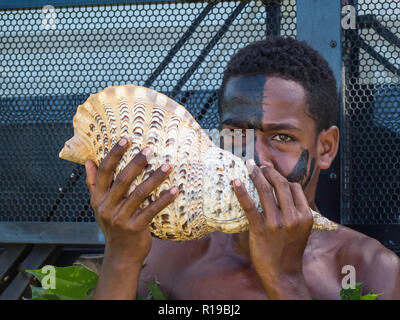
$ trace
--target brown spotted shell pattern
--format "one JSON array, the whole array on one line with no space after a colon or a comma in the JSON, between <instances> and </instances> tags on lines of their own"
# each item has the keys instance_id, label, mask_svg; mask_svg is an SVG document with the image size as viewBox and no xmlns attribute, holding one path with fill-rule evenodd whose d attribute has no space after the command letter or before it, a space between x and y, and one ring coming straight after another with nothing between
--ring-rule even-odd
<instances>
[{"instance_id":1,"label":"brown spotted shell pattern","mask_svg":"<svg viewBox=\"0 0 400 320\"><path fill-rule=\"evenodd\" d=\"M200 238L209 233L215 231L234 233L247 230L248 222L231 186L231 181L237 178L244 182L249 194L255 201L259 209L261 209L259 199L244 162L233 154L217 147L185 108L163 94L148 88L130 84L108 87L99 93L93 94L78 108L73 120L74 136L66 142L60 153L60 158L83 164L89 159L98 165L121 137L129 137L132 146L124 155L115 172L115 177L139 151L148 146L153 147L154 155L144 171L132 182L129 192L148 177L154 170L166 162L171 162L173 169L168 178L153 192L143 205L155 200L163 190L176 186L179 191L177 199L155 216L149 227L152 234L159 238L180 241ZM313 229L335 230L337 225L311 209L314 219Z\"/></svg>"}]
</instances>

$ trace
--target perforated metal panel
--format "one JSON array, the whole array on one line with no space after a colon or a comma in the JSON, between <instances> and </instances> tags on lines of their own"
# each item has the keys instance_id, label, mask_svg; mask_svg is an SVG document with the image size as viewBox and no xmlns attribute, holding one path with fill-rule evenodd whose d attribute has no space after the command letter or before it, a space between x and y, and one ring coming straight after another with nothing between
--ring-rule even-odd
<instances>
[{"instance_id":1,"label":"perforated metal panel","mask_svg":"<svg viewBox=\"0 0 400 320\"><path fill-rule=\"evenodd\" d=\"M399 56L400 44L400 2L393 1L359 0L355 7L357 16L356 28L345 30L343 34L343 56L345 75L344 102L344 120L342 126L344 133L343 168L344 187L342 191L343 201L342 223L351 224L398 224L400 220L400 64Z\"/></svg>"},{"instance_id":2,"label":"perforated metal panel","mask_svg":"<svg viewBox=\"0 0 400 320\"><path fill-rule=\"evenodd\" d=\"M84 167L58 159L58 154L66 140L72 136L72 119L78 105L84 102L89 94L97 92L108 86L132 83L149 87L165 93L185 105L204 128L218 128L217 93L222 80L223 71L232 54L248 44L274 33L296 37L296 4L294 0L286 1L246 1L138 3L118 5L70 6L51 9L38 8L3 10L0 14L0 71L0 137L0 223L12 225L20 240L27 241L23 234L31 232L30 239L37 242L53 242L52 236L46 236L48 231L64 233L63 224L74 230L71 224L79 225L82 234L73 233L62 238L75 242L86 243L96 241L88 238L80 225L86 223L96 226L85 183ZM41 232L46 235L41 238L34 236ZM30 227L19 229L24 222Z\"/></svg>"},{"instance_id":3,"label":"perforated metal panel","mask_svg":"<svg viewBox=\"0 0 400 320\"><path fill-rule=\"evenodd\" d=\"M97 92L108 86L130 83L147 86L163 92L185 105L204 128L218 128L217 91L221 83L223 70L232 55L240 48L267 35L282 35L297 37L298 7L295 0L274 1L158 2L69 6L57 0L55 9L43 10L44 1L34 0L42 4L36 8L0 10L0 241L97 243L103 241L97 237L98 229L90 206L83 167L58 159L58 153L66 140L72 136L72 119L78 105L85 101L89 94ZM340 125L342 136L342 152L340 156L342 185L341 196L341 222L345 224L374 226L373 234L381 233L389 240L394 234L375 226L399 224L400 197L399 54L399 25L400 3L395 0L361 0L350 2L356 10L357 22L355 29L342 30L343 66L343 112ZM315 18L319 15L310 8L301 17L302 24ZM330 39L318 39L316 44L323 48L331 41L331 50L336 44ZM331 191L331 185L327 184L321 190ZM318 30L318 24L314 23L309 30ZM321 25L324 31L333 26ZM82 0L95 4L95 0ZM320 52L329 55L332 51Z\"/></svg>"}]
</instances>

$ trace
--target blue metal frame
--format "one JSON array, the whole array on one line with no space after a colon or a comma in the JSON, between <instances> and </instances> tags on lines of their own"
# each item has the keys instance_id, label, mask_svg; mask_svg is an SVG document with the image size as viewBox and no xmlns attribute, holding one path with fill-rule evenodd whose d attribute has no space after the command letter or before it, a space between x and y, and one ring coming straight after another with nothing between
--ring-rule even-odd
<instances>
[{"instance_id":1,"label":"blue metal frame","mask_svg":"<svg viewBox=\"0 0 400 320\"><path fill-rule=\"evenodd\" d=\"M341 4L339 0L309 0L305 1L297 1L297 39L306 41L311 46L315 49L326 59L333 70L337 83L337 87L341 88L342 83L341 76L341 68L342 62L341 55L342 51L341 42Z\"/></svg>"},{"instance_id":2,"label":"blue metal frame","mask_svg":"<svg viewBox=\"0 0 400 320\"><path fill-rule=\"evenodd\" d=\"M281 23L281 6L280 2L273 1L269 0L263 0L263 3L265 7L267 18L266 16L267 22L267 26L266 35L269 36L276 36L280 35Z\"/></svg>"},{"instance_id":3,"label":"blue metal frame","mask_svg":"<svg viewBox=\"0 0 400 320\"><path fill-rule=\"evenodd\" d=\"M64 222L60 223L54 222L2 222L0 225L1 243L11 243L52 244L75 244L84 245L89 244L100 245L104 244L105 238L97 223L86 223Z\"/></svg>"},{"instance_id":4,"label":"blue metal frame","mask_svg":"<svg viewBox=\"0 0 400 320\"><path fill-rule=\"evenodd\" d=\"M340 107L338 127L343 122L344 116L344 107L342 104L342 72L341 9L341 1L337 0L311 0L301 1L297 0L297 39L304 41L315 49L326 59L332 69L336 79L339 96ZM334 214L327 217L342 224L341 218L344 208L342 207L343 203L341 198L344 180L343 178L343 144L340 143L339 150L337 155L329 170L321 170L317 193L329 191L329 203L335 207ZM335 179L320 179L324 176L333 176L338 177ZM340 140L343 141L343 130L340 130ZM321 198L327 200L325 196Z\"/></svg>"},{"instance_id":5,"label":"blue metal frame","mask_svg":"<svg viewBox=\"0 0 400 320\"><path fill-rule=\"evenodd\" d=\"M51 5L55 7L76 6L114 4L150 3L163 2L160 0L16 0L12 1L6 0L2 0L0 3L0 9L13 9L36 8L41 8L47 5ZM168 2L183 2L185 1L179 0L168 0Z\"/></svg>"}]
</instances>

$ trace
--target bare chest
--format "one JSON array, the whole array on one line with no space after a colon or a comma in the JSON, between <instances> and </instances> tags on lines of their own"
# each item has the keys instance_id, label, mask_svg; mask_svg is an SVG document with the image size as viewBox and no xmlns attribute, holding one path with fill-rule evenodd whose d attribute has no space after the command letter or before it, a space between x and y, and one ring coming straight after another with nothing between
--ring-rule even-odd
<instances>
[{"instance_id":1,"label":"bare chest","mask_svg":"<svg viewBox=\"0 0 400 320\"><path fill-rule=\"evenodd\" d=\"M236 261L223 258L214 260L202 259L183 268L169 271L165 270L157 275L143 274L143 278L156 278L160 285L160 289L164 292L168 299L187 300L224 300L267 299L266 295L256 273L241 265Z\"/></svg>"},{"instance_id":2,"label":"bare chest","mask_svg":"<svg viewBox=\"0 0 400 320\"><path fill-rule=\"evenodd\" d=\"M165 293L167 299L186 300L263 300L268 299L267 295L256 272L247 263L242 260L229 257L226 257L209 259L205 257L186 266L168 270L164 269L160 272L156 273L152 273L151 267L141 276L144 280L152 282L159 282L161 290ZM318 260L306 261L303 266L303 271L310 294L313 298L322 299L340 299L339 293L341 289L340 282L340 278L332 264L327 261ZM143 286L140 290L144 290Z\"/></svg>"}]
</instances>

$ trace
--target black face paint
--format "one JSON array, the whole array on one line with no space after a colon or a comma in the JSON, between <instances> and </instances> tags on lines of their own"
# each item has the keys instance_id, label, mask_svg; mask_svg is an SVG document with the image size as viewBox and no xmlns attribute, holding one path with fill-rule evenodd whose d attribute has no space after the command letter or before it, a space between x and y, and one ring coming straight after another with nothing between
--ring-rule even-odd
<instances>
[{"instance_id":1,"label":"black face paint","mask_svg":"<svg viewBox=\"0 0 400 320\"><path fill-rule=\"evenodd\" d=\"M241 126L237 124L246 124L246 128L253 129L261 129L263 114L262 102L264 97L263 92L265 83L267 79L265 75L250 75L248 76L231 78L227 83L224 92L221 103L222 114L220 115L222 125Z\"/></svg>"},{"instance_id":2,"label":"black face paint","mask_svg":"<svg viewBox=\"0 0 400 320\"><path fill-rule=\"evenodd\" d=\"M290 174L286 177L289 182L296 182L300 183L306 176L309 156L309 152L307 150L303 150L298 161Z\"/></svg>"},{"instance_id":3,"label":"black face paint","mask_svg":"<svg viewBox=\"0 0 400 320\"><path fill-rule=\"evenodd\" d=\"M267 79L265 75L247 75L249 76L237 77L233 77L227 82L221 102L221 109L222 113L220 115L221 125L226 125L246 129L262 130L263 109L262 104L264 96L264 86ZM254 161L259 165L259 157L254 149ZM256 143L256 137L254 134L254 138L253 147ZM244 147L241 155L244 157Z\"/></svg>"},{"instance_id":4,"label":"black face paint","mask_svg":"<svg viewBox=\"0 0 400 320\"><path fill-rule=\"evenodd\" d=\"M254 162L255 162L258 167L260 164L259 158L257 150L254 150ZM257 139L255 135L254 142L254 147L256 144L256 139Z\"/></svg>"},{"instance_id":5,"label":"black face paint","mask_svg":"<svg viewBox=\"0 0 400 320\"><path fill-rule=\"evenodd\" d=\"M310 168L310 172L308 177L306 181L302 187L303 187L303 191L306 188L309 182L310 181L314 171L315 163L315 158L312 158Z\"/></svg>"},{"instance_id":6,"label":"black face paint","mask_svg":"<svg viewBox=\"0 0 400 320\"><path fill-rule=\"evenodd\" d=\"M307 173L308 163L309 158L309 154L308 150L303 150L299 159L295 166L290 174L286 177L289 182L296 182L301 184L303 189L304 190L308 184L312 176L314 169L315 163L315 159L314 157L311 161L310 171L307 177ZM307 181L303 182L305 178L306 180Z\"/></svg>"}]
</instances>

